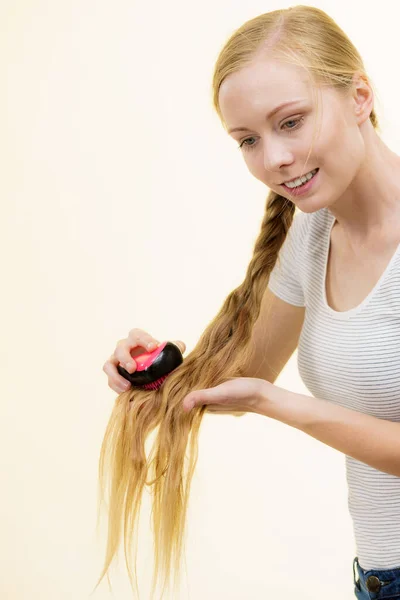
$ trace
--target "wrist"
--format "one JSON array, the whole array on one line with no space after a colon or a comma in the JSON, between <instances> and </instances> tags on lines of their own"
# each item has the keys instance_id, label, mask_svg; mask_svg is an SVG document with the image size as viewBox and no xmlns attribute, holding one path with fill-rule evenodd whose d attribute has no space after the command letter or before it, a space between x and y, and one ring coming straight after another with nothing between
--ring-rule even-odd
<instances>
[{"instance_id":1,"label":"wrist","mask_svg":"<svg viewBox=\"0 0 400 600\"><path fill-rule=\"evenodd\" d=\"M285 402L284 397L285 395L291 393L286 390L277 386L266 380L260 380L260 390L257 408L257 414L274 418L279 418L278 415L282 409Z\"/></svg>"},{"instance_id":2,"label":"wrist","mask_svg":"<svg viewBox=\"0 0 400 600\"><path fill-rule=\"evenodd\" d=\"M261 388L260 398L258 406L258 414L273 418L298 429L302 430L309 419L309 412L311 408L309 401L315 400L314 399L288 390L275 385L265 380Z\"/></svg>"}]
</instances>

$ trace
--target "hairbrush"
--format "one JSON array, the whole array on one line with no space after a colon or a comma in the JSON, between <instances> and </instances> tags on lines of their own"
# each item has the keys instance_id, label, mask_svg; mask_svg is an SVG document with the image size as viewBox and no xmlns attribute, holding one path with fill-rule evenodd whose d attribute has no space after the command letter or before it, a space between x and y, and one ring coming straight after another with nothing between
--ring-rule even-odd
<instances>
[{"instance_id":1,"label":"hairbrush","mask_svg":"<svg viewBox=\"0 0 400 600\"><path fill-rule=\"evenodd\" d=\"M134 357L137 367L134 373L130 373L118 364L117 369L119 374L130 382L133 387L149 390L158 390L162 384L171 372L177 368L183 361L183 356L181 350L176 344L167 341L162 343L152 352L146 352L140 355Z\"/></svg>"}]
</instances>

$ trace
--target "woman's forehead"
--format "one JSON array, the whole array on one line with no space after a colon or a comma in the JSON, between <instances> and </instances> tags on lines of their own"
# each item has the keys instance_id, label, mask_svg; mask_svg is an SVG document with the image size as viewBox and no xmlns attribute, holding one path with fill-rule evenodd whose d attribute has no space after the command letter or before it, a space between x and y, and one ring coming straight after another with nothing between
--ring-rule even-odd
<instances>
[{"instance_id":1,"label":"woman's forehead","mask_svg":"<svg viewBox=\"0 0 400 600\"><path fill-rule=\"evenodd\" d=\"M310 73L302 67L282 61L263 59L265 60L256 60L237 71L227 76L220 86L219 95L219 99L220 103L224 103L234 100L244 99L250 96L256 97L262 94L265 98L265 94L276 96L274 97L282 96L282 101L300 93L307 96L311 95L313 84Z\"/></svg>"},{"instance_id":2,"label":"woman's forehead","mask_svg":"<svg viewBox=\"0 0 400 600\"><path fill-rule=\"evenodd\" d=\"M235 126L231 122L249 111L253 112L264 111L269 113L284 103L299 101L311 102L314 95L314 85L308 72L303 68L282 62L264 60L253 63L228 76L221 85L219 92L219 103L222 114L231 127Z\"/></svg>"}]
</instances>

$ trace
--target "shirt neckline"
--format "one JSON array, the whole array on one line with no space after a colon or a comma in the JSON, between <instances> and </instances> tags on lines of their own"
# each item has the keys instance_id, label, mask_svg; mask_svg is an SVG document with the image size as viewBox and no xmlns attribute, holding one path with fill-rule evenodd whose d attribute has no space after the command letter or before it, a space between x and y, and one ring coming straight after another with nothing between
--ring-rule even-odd
<instances>
[{"instance_id":1,"label":"shirt neckline","mask_svg":"<svg viewBox=\"0 0 400 600\"><path fill-rule=\"evenodd\" d=\"M328 305L326 291L326 281L328 261L329 254L331 243L331 233L337 218L328 211L327 210L330 220L330 224L328 228L328 234L324 249L324 265L322 281L322 302L325 310L337 319L347 319L357 313L370 301L372 297L382 284L391 268L400 250L400 242L398 245L388 264L375 285L369 293L360 304L346 311L337 311Z\"/></svg>"}]
</instances>

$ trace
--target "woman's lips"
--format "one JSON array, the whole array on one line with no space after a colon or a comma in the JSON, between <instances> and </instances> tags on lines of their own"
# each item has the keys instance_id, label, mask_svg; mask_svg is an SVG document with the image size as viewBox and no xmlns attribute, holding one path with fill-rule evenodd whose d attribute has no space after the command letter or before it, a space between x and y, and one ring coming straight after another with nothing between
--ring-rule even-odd
<instances>
[{"instance_id":1,"label":"woman's lips","mask_svg":"<svg viewBox=\"0 0 400 600\"><path fill-rule=\"evenodd\" d=\"M301 186L294 188L290 188L284 184L281 184L284 189L290 194L294 196L299 196L305 194L312 188L316 181L319 177L319 167L315 175L305 184Z\"/></svg>"}]
</instances>

